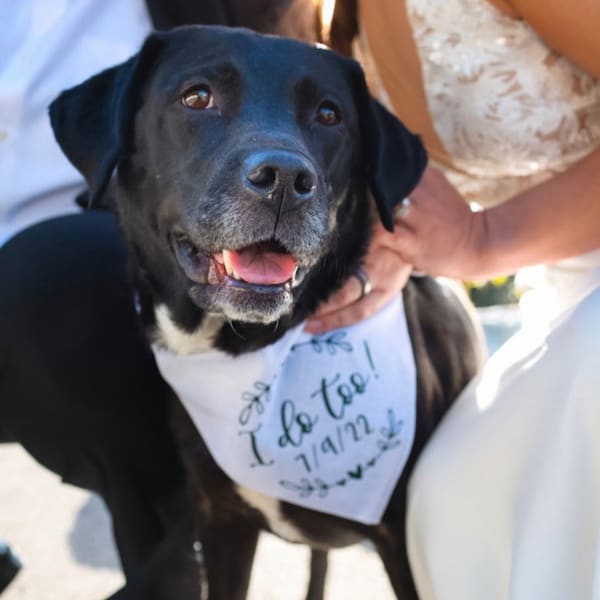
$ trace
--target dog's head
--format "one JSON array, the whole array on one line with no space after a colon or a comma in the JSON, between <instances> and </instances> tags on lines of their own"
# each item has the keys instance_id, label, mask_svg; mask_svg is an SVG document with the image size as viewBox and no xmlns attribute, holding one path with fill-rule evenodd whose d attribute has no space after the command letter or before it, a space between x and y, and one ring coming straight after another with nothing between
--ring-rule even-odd
<instances>
[{"instance_id":1,"label":"dog's head","mask_svg":"<svg viewBox=\"0 0 600 600\"><path fill-rule=\"evenodd\" d=\"M50 113L55 135L65 154L87 179L92 204L102 201L114 169L118 165L115 192L117 211L136 260L157 302L166 304L176 321L185 328L196 326L204 311L246 323L271 323L302 305L306 313L336 288L360 262L370 233L369 187L385 227L392 228L392 210L415 186L427 161L419 139L370 97L358 64L324 49L291 40L261 36L248 31L209 27L189 27L150 36L137 56L63 93L51 106Z\"/></svg>"}]
</instances>

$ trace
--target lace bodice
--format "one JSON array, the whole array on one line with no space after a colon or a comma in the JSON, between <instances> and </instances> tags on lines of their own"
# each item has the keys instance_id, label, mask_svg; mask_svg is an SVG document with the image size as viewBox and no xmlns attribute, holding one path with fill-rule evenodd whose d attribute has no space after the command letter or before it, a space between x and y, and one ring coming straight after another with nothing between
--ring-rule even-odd
<instances>
[{"instance_id":1,"label":"lace bodice","mask_svg":"<svg viewBox=\"0 0 600 600\"><path fill-rule=\"evenodd\" d=\"M488 206L498 203L568 167L600 144L600 82L548 47L527 24L504 14L485 0L407 0L407 11L420 60L429 111L436 130L456 169L447 173L466 199Z\"/></svg>"}]
</instances>

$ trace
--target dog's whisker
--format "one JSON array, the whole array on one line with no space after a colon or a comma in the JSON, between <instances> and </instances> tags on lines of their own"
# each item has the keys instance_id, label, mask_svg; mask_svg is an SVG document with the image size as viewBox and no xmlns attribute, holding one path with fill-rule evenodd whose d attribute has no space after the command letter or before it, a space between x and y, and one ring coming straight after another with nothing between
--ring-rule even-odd
<instances>
[{"instance_id":1,"label":"dog's whisker","mask_svg":"<svg viewBox=\"0 0 600 600\"><path fill-rule=\"evenodd\" d=\"M238 337L243 340L244 340L248 339L246 338L241 334L237 331L233 324L233 321L229 320L227 322L232 330L236 335Z\"/></svg>"}]
</instances>

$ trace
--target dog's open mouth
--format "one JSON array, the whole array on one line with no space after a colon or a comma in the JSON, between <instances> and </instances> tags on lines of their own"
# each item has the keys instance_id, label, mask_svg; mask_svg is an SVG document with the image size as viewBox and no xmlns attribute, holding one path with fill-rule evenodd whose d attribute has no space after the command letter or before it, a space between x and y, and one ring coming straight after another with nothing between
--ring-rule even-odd
<instances>
[{"instance_id":1,"label":"dog's open mouth","mask_svg":"<svg viewBox=\"0 0 600 600\"><path fill-rule=\"evenodd\" d=\"M292 281L297 268L297 263L293 256L286 251L280 244L274 241L270 241L251 245L238 250L225 250L212 256L219 266L223 268L227 277L236 281L261 286L272 286L282 285Z\"/></svg>"},{"instance_id":2,"label":"dog's open mouth","mask_svg":"<svg viewBox=\"0 0 600 600\"><path fill-rule=\"evenodd\" d=\"M204 253L185 236L174 236L173 247L178 263L188 278L197 283L230 286L240 289L245 289L263 293L278 293L284 288L290 289L296 282L299 270L297 261L282 244L275 240L263 241L237 249L227 249L208 255Z\"/></svg>"}]
</instances>

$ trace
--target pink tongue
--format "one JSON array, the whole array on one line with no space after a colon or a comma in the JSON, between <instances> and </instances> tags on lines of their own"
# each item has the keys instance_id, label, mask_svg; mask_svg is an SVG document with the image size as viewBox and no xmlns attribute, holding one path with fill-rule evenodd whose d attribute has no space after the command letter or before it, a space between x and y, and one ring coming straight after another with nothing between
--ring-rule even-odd
<instances>
[{"instance_id":1,"label":"pink tongue","mask_svg":"<svg viewBox=\"0 0 600 600\"><path fill-rule=\"evenodd\" d=\"M237 251L231 251L230 254L232 266L240 278L249 283L267 285L274 285L284 283L292 278L296 265L295 259L291 255L265 251L261 251L255 247L250 247Z\"/></svg>"}]
</instances>

